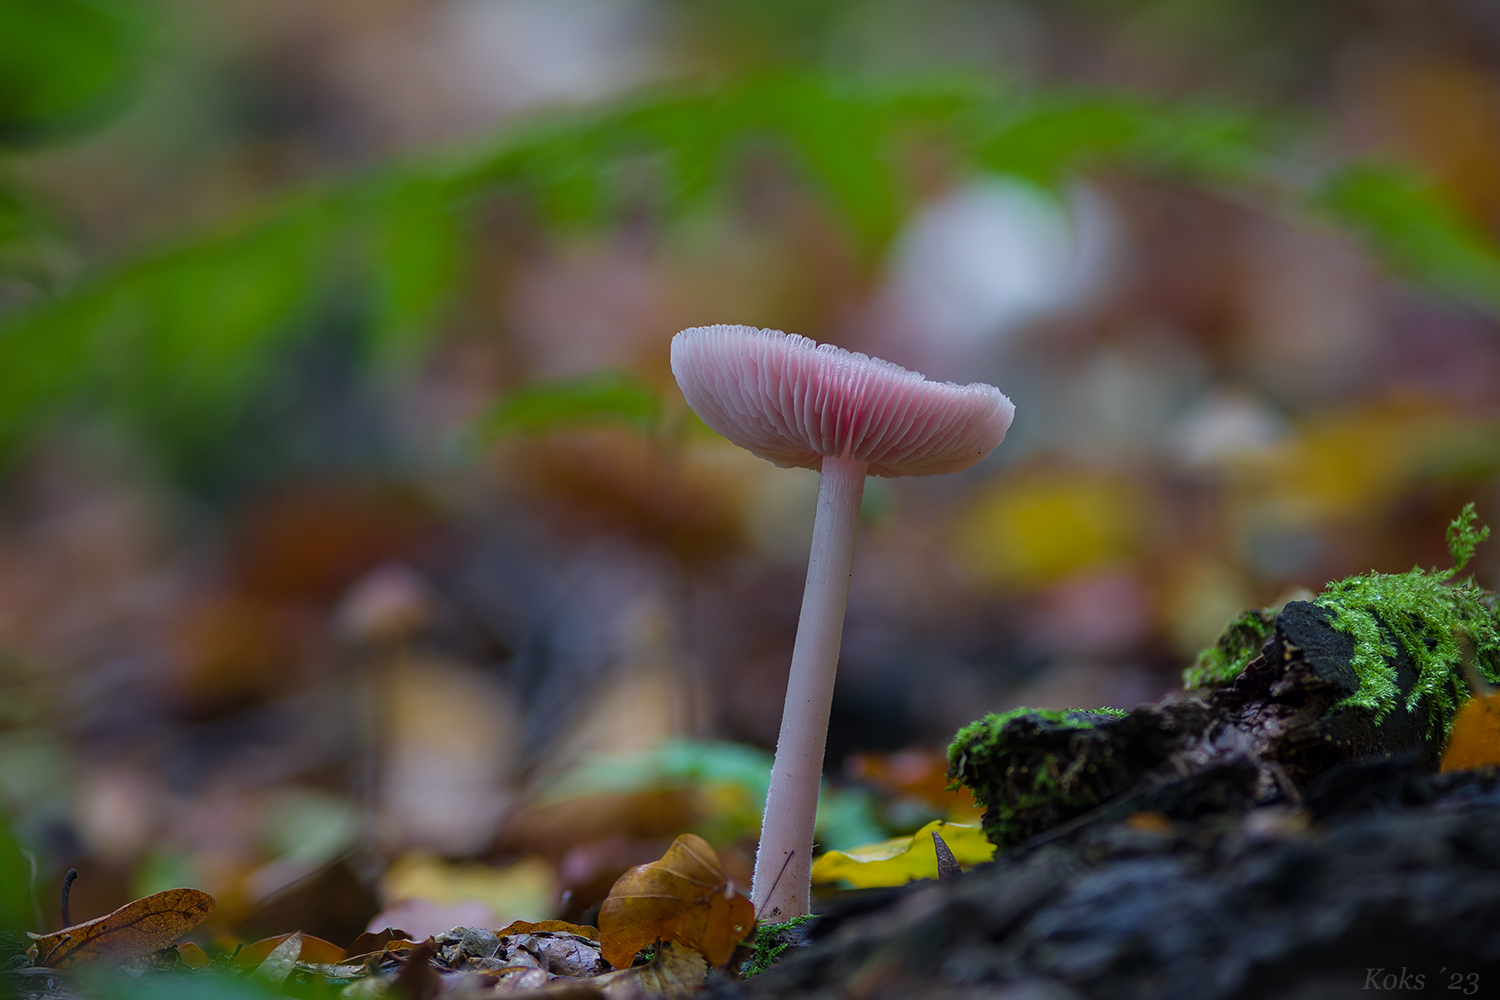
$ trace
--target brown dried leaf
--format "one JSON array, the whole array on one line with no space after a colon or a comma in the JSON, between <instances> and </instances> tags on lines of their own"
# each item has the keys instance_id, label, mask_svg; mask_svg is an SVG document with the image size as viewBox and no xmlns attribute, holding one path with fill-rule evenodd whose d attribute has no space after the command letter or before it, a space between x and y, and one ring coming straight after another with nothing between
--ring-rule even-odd
<instances>
[{"instance_id":1,"label":"brown dried leaf","mask_svg":"<svg viewBox=\"0 0 1500 1000\"><path fill-rule=\"evenodd\" d=\"M419 942L408 939L396 939L389 942L382 948L378 950L359 954L350 954L339 963L343 965L367 964L373 961L381 961L402 954L416 946Z\"/></svg>"},{"instance_id":2,"label":"brown dried leaf","mask_svg":"<svg viewBox=\"0 0 1500 1000\"><path fill-rule=\"evenodd\" d=\"M495 933L501 937L514 934L547 932L548 933L563 933L574 934L597 942L601 938L599 929L591 926L579 925L559 920L547 920L532 922L518 920Z\"/></svg>"},{"instance_id":3,"label":"brown dried leaf","mask_svg":"<svg viewBox=\"0 0 1500 1000\"><path fill-rule=\"evenodd\" d=\"M442 977L432 968L432 961L439 948L430 939L409 948L406 960L392 985L395 993L407 1000L433 1000L442 989Z\"/></svg>"},{"instance_id":4,"label":"brown dried leaf","mask_svg":"<svg viewBox=\"0 0 1500 1000\"><path fill-rule=\"evenodd\" d=\"M1456 716L1440 766L1440 771L1466 770L1492 765L1500 765L1500 693L1475 696L1465 703Z\"/></svg>"},{"instance_id":5,"label":"brown dried leaf","mask_svg":"<svg viewBox=\"0 0 1500 1000\"><path fill-rule=\"evenodd\" d=\"M335 964L343 961L346 956L345 951L332 943L312 935L300 934L301 950L294 960L314 964ZM290 938L293 934L282 934L262 939L246 946L237 953L233 963L236 968L249 969L257 967L277 948Z\"/></svg>"},{"instance_id":6,"label":"brown dried leaf","mask_svg":"<svg viewBox=\"0 0 1500 1000\"><path fill-rule=\"evenodd\" d=\"M554 974L574 978L589 978L610 970L610 966L602 958L599 944L594 940L569 933L543 932L534 934L517 934L504 936L496 957L516 966L537 965Z\"/></svg>"},{"instance_id":7,"label":"brown dried leaf","mask_svg":"<svg viewBox=\"0 0 1500 1000\"><path fill-rule=\"evenodd\" d=\"M606 996L636 998L642 995L663 997L669 1000L684 1000L701 992L709 974L708 959L690 948L675 946L671 941L663 941L652 961L642 966L624 969L579 982L597 988Z\"/></svg>"},{"instance_id":8,"label":"brown dried leaf","mask_svg":"<svg viewBox=\"0 0 1500 1000\"><path fill-rule=\"evenodd\" d=\"M715 967L727 963L736 945L750 933L754 925L754 909L749 899L737 893L713 849L700 837L686 833L677 838L660 861L631 868L616 883L601 907L599 923L603 958L618 969L628 968L639 949L659 939L674 940L698 951Z\"/></svg>"},{"instance_id":9,"label":"brown dried leaf","mask_svg":"<svg viewBox=\"0 0 1500 1000\"><path fill-rule=\"evenodd\" d=\"M180 888L163 891L132 902L105 916L46 935L29 934L33 941L38 965L61 969L90 964L115 964L147 955L171 946L177 939L202 923L214 909L215 901L209 894L194 889Z\"/></svg>"},{"instance_id":10,"label":"brown dried leaf","mask_svg":"<svg viewBox=\"0 0 1500 1000\"><path fill-rule=\"evenodd\" d=\"M378 953L384 950L390 942L403 940L410 941L412 936L404 930L387 927L379 933L363 932L352 942L346 952L349 957L360 956Z\"/></svg>"}]
</instances>

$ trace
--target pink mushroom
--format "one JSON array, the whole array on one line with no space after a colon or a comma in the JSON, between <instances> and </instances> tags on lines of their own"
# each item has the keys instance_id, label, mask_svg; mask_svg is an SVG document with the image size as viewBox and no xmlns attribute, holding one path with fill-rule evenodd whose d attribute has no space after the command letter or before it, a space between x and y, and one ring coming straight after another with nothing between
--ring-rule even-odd
<instances>
[{"instance_id":1,"label":"pink mushroom","mask_svg":"<svg viewBox=\"0 0 1500 1000\"><path fill-rule=\"evenodd\" d=\"M810 561L754 875L752 897L761 918L782 921L809 913L811 859L815 813L852 562L854 539L866 474L889 477L959 472L987 456L1002 440L1013 418L1014 404L992 385L937 383L891 363L779 331L722 325L684 330L672 340L671 368L690 406L706 424L736 444L782 467L805 467L822 472Z\"/></svg>"}]
</instances>

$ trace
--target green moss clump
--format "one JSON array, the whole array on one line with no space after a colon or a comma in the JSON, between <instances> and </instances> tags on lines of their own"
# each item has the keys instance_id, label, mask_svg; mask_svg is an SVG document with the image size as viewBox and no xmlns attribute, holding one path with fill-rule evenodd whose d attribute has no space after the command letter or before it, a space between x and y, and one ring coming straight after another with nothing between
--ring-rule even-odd
<instances>
[{"instance_id":1,"label":"green moss clump","mask_svg":"<svg viewBox=\"0 0 1500 1000\"><path fill-rule=\"evenodd\" d=\"M978 745L991 745L1000 739L1007 723L1023 717L1032 718L1048 724L1051 729L1092 729L1102 718L1126 716L1126 711L1113 708L1083 709L1070 708L1059 710L1026 707L1022 706L1000 713L991 713L961 728L948 749L949 766L960 770L957 760L964 753Z\"/></svg>"},{"instance_id":2,"label":"green moss clump","mask_svg":"<svg viewBox=\"0 0 1500 1000\"><path fill-rule=\"evenodd\" d=\"M1192 665L1185 669L1183 675L1184 687L1189 690L1219 686L1231 683L1260 652L1261 648L1273 633L1276 615L1273 608L1245 610L1229 622L1215 644L1202 650Z\"/></svg>"},{"instance_id":3,"label":"green moss clump","mask_svg":"<svg viewBox=\"0 0 1500 1000\"><path fill-rule=\"evenodd\" d=\"M778 961L781 955L790 948L805 943L803 934L798 929L815 919L815 915L805 915L778 923L762 923L757 925L750 957L740 967L739 978L746 979L763 973Z\"/></svg>"},{"instance_id":4,"label":"green moss clump","mask_svg":"<svg viewBox=\"0 0 1500 1000\"><path fill-rule=\"evenodd\" d=\"M1351 666L1360 680L1360 688L1340 704L1368 709L1380 720L1402 703L1392 660L1398 656L1398 643L1420 673L1403 704L1409 712L1425 701L1434 723L1446 726L1469 693L1461 668L1467 647L1478 670L1492 683L1500 681L1500 621L1496 615L1495 596L1468 578L1454 579L1489 532L1488 527L1476 528L1472 502L1449 526L1448 540L1455 567L1445 570L1414 569L1402 574L1368 573L1329 584L1314 603L1333 612L1332 627L1355 640Z\"/></svg>"},{"instance_id":5,"label":"green moss clump","mask_svg":"<svg viewBox=\"0 0 1500 1000\"><path fill-rule=\"evenodd\" d=\"M1128 713L1113 708L1055 710L1022 708L983 717L960 730L948 750L950 788L962 784L972 789L977 804L984 807L983 828L991 841L1003 847L1016 843L1057 822L1093 806L1116 792L1120 778L1118 762L1106 761L1086 749L1091 731L1102 724L1125 717Z\"/></svg>"},{"instance_id":6,"label":"green moss clump","mask_svg":"<svg viewBox=\"0 0 1500 1000\"><path fill-rule=\"evenodd\" d=\"M1402 702L1394 660L1403 650L1419 671L1419 679L1405 697L1403 706L1409 711L1426 702L1434 724L1446 725L1469 692L1460 668L1466 646L1483 675L1493 683L1500 677L1500 625L1496 616L1494 595L1469 579L1455 580L1490 530L1477 524L1472 502L1448 526L1447 539L1455 566L1446 570L1414 568L1403 574L1368 573L1328 584L1313 603L1332 612L1332 628L1354 639L1355 647L1350 663L1360 683L1359 690L1341 702L1339 707L1361 707L1374 713L1377 723ZM1214 645L1203 650L1183 674L1184 687L1190 690L1222 686L1235 680L1275 631L1273 609L1248 609L1232 620Z\"/></svg>"}]
</instances>

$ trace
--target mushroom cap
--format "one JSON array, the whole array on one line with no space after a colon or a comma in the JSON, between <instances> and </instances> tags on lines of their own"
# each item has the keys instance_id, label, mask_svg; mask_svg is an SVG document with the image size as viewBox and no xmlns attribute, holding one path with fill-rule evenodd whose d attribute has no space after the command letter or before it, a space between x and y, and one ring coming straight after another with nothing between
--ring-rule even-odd
<instances>
[{"instance_id":1,"label":"mushroom cap","mask_svg":"<svg viewBox=\"0 0 1500 1000\"><path fill-rule=\"evenodd\" d=\"M706 424L739 446L782 467L820 468L825 455L867 462L869 474L888 477L948 473L968 468L988 455L1002 440L1014 415L1013 403L991 384L935 382L895 364L793 334L736 325L719 325L686 329L673 337L670 366L690 406Z\"/></svg>"}]
</instances>

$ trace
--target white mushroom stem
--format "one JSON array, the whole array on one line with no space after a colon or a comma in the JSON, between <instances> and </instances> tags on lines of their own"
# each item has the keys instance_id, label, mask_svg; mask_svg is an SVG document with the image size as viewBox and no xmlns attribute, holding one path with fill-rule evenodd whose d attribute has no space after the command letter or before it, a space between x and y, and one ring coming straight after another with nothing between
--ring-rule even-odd
<instances>
[{"instance_id":1,"label":"white mushroom stem","mask_svg":"<svg viewBox=\"0 0 1500 1000\"><path fill-rule=\"evenodd\" d=\"M763 820L751 894L759 919L776 923L810 913L810 879L815 815L852 565L855 536L867 469L866 462L828 456L822 459L820 485L809 566L791 665L784 710Z\"/></svg>"}]
</instances>

